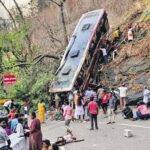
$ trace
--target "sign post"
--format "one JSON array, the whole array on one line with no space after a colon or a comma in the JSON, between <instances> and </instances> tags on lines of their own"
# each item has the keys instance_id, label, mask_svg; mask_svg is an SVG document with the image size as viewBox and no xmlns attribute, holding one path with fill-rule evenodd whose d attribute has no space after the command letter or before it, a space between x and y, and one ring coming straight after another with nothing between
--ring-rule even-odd
<instances>
[{"instance_id":1,"label":"sign post","mask_svg":"<svg viewBox=\"0 0 150 150\"><path fill-rule=\"evenodd\" d=\"M9 74L4 74L3 77L3 84L6 85L11 85L16 83L16 80L17 82L16 76Z\"/></svg>"}]
</instances>

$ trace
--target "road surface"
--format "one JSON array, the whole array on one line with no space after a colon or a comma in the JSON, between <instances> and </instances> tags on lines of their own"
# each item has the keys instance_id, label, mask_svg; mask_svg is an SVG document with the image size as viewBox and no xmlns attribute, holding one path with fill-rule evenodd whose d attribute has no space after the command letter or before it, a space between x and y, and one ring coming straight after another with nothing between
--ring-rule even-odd
<instances>
[{"instance_id":1,"label":"road surface","mask_svg":"<svg viewBox=\"0 0 150 150\"><path fill-rule=\"evenodd\" d=\"M85 141L77 143L71 143L63 147L62 150L113 150L132 150L137 149L135 150L140 150L144 149L145 150L149 150L150 146L150 120L146 120L140 121L142 120L136 121L132 121L124 119L123 119L121 114L116 115L116 123L114 124L107 125L107 118L101 113L100 113L98 122L99 126L99 130L92 130L94 131L89 130L90 126L90 122L85 122L81 123L77 122L71 122L71 126L70 127L72 130L75 136L79 139L85 139ZM56 141L57 137L65 134L66 128L64 124L64 121L47 121L46 123L42 125L43 137L44 139L48 139L52 142ZM132 130L133 134L133 137L127 138L123 136L124 130L124 129L128 129Z\"/></svg>"}]
</instances>

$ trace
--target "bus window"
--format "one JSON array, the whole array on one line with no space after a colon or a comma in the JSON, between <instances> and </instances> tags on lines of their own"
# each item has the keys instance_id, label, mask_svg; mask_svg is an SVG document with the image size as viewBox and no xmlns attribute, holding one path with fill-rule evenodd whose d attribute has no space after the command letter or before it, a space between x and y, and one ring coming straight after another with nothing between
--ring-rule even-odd
<instances>
[{"instance_id":1,"label":"bus window","mask_svg":"<svg viewBox=\"0 0 150 150\"><path fill-rule=\"evenodd\" d=\"M70 66L66 66L68 67L65 67L62 73L62 75L68 75L69 74L71 70Z\"/></svg>"},{"instance_id":2,"label":"bus window","mask_svg":"<svg viewBox=\"0 0 150 150\"><path fill-rule=\"evenodd\" d=\"M91 25L89 24L85 24L84 26L83 24L82 31L84 31L89 29Z\"/></svg>"},{"instance_id":3,"label":"bus window","mask_svg":"<svg viewBox=\"0 0 150 150\"><path fill-rule=\"evenodd\" d=\"M71 54L71 58L73 58L78 57L78 56L80 52L80 50L76 50L72 52L71 52L70 56Z\"/></svg>"}]
</instances>

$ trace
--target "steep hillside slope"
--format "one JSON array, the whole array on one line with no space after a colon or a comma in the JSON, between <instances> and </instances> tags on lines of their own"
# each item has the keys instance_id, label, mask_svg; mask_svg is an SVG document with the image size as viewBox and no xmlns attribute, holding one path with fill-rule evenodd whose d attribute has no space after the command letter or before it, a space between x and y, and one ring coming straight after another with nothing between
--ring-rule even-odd
<instances>
[{"instance_id":1,"label":"steep hillside slope","mask_svg":"<svg viewBox=\"0 0 150 150\"><path fill-rule=\"evenodd\" d=\"M118 54L114 61L110 62L107 66L104 67L104 69L101 74L101 79L103 80L103 84L107 86L115 87L116 88L122 84L122 83L126 83L126 84L129 88L129 92L130 96L134 99L141 96L141 92L143 91L143 87L146 86L150 86L150 7L146 8L146 6L145 6L140 10L136 12L128 19L127 18L126 24L121 25L121 29L124 33L122 34L126 34L126 28L127 30L129 24L135 25L138 30L135 34L135 38L133 42L134 43L128 43L118 46Z\"/></svg>"},{"instance_id":2,"label":"steep hillside slope","mask_svg":"<svg viewBox=\"0 0 150 150\"><path fill-rule=\"evenodd\" d=\"M72 33L79 19L83 13L93 10L102 8L106 9L106 10L108 14L110 25L112 27L114 27L120 24L125 21L125 20L132 11L134 7L134 9L138 7L137 3L135 3L139 0L120 0L122 1L114 0L84 0L67 0L64 4L63 11L64 13L67 30L68 40ZM43 50L50 52L54 54L58 51L59 51L58 55L63 54L64 49L66 45L64 43L64 37L61 19L61 14L60 7L53 3L49 3L49 7L44 7L39 13L38 17L34 20L33 26L34 30L33 39L34 43L40 47ZM52 39L56 39L58 40L54 42ZM60 0L58 0L59 3Z\"/></svg>"}]
</instances>

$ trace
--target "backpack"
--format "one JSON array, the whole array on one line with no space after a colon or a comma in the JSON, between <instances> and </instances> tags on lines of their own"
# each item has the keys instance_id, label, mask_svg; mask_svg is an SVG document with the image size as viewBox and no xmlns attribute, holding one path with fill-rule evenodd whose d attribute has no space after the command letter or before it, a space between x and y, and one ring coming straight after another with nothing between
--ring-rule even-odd
<instances>
[{"instance_id":1,"label":"backpack","mask_svg":"<svg viewBox=\"0 0 150 150\"><path fill-rule=\"evenodd\" d=\"M130 107L126 107L122 112L126 119L133 118L133 112L131 108Z\"/></svg>"}]
</instances>

